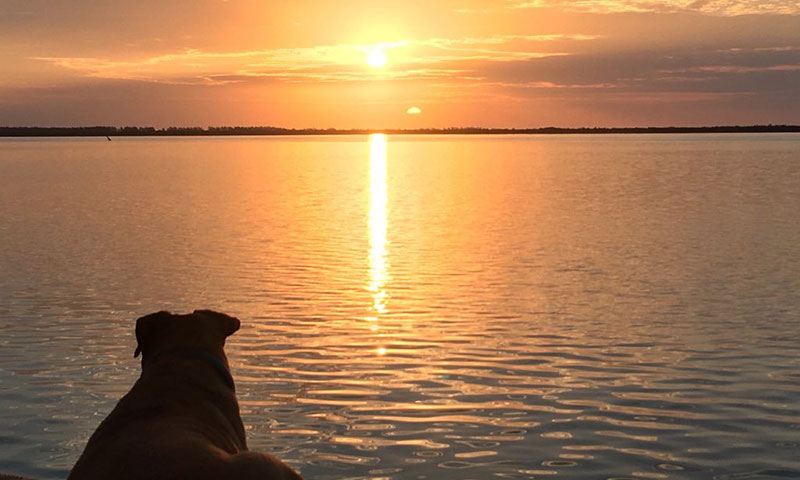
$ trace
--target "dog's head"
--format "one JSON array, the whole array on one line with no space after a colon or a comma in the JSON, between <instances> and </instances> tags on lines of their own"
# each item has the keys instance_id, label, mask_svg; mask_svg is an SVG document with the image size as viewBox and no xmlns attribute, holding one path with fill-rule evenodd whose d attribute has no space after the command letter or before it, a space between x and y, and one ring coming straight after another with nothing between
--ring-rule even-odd
<instances>
[{"instance_id":1,"label":"dog's head","mask_svg":"<svg viewBox=\"0 0 800 480\"><path fill-rule=\"evenodd\" d=\"M136 338L138 343L133 357L138 357L140 353L150 356L174 349L191 348L206 350L210 352L224 355L223 349L226 338L240 328L240 321L236 318L220 313L209 310L196 310L192 313L181 315L163 311L147 315L138 319L136 325Z\"/></svg>"}]
</instances>

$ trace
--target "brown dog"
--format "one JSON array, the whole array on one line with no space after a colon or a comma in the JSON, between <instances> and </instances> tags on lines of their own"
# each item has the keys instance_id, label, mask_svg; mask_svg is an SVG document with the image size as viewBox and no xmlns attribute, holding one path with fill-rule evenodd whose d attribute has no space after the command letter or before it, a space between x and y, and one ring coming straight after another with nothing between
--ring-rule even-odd
<instances>
[{"instance_id":1,"label":"brown dog","mask_svg":"<svg viewBox=\"0 0 800 480\"><path fill-rule=\"evenodd\" d=\"M301 480L300 476L279 460L269 455L248 451L233 382L223 348L226 337L239 330L239 319L208 310L199 310L183 316L160 312L138 318L136 326L137 347L134 357L142 353L142 372L139 379L92 435L82 455L70 473L69 480L121 480L286 479Z\"/></svg>"}]
</instances>

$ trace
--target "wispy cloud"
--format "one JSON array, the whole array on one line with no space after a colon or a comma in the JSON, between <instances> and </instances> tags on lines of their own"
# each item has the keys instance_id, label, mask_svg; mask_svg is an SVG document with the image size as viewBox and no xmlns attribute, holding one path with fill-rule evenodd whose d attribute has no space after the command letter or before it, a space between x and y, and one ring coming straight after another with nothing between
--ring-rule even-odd
<instances>
[{"instance_id":1,"label":"wispy cloud","mask_svg":"<svg viewBox=\"0 0 800 480\"><path fill-rule=\"evenodd\" d=\"M795 0L772 0L768 1L756 0L508 0L506 8L557 8L568 11L599 13L639 12L655 12L659 13L682 12L701 12L707 14L729 16L738 15L765 14L800 15L800 4Z\"/></svg>"},{"instance_id":2,"label":"wispy cloud","mask_svg":"<svg viewBox=\"0 0 800 480\"><path fill-rule=\"evenodd\" d=\"M482 38L435 38L379 44L391 57L390 67L377 71L366 68L364 57L375 45L355 45L351 44L235 52L211 52L195 49L138 59L119 59L88 57L35 57L35 59L77 72L86 77L106 79L133 80L162 83L219 85L240 82L255 78L269 78L290 82L358 81L380 79L404 79L451 78L468 72L463 63L478 61L502 62L567 54L563 52L535 48L544 44L585 41L601 38L595 35L498 35Z\"/></svg>"},{"instance_id":3,"label":"wispy cloud","mask_svg":"<svg viewBox=\"0 0 800 480\"><path fill-rule=\"evenodd\" d=\"M490 37L438 38L381 44L391 59L390 66L381 70L370 69L363 59L373 45L342 45L235 52L207 52L195 49L136 60L119 60L79 57L38 57L38 59L76 72L90 78L140 81L165 84L218 86L241 83L333 84L372 81L421 81L429 85L456 85L483 88L538 90L574 90L687 91L716 88L723 90L756 90L755 81L759 78L773 89L786 87L786 74L796 78L800 69L800 47L791 46L709 49L686 51L649 51L614 53L591 53L568 50L570 42L583 42L603 38L590 35L499 35ZM549 43L558 45L548 51L543 45Z\"/></svg>"}]
</instances>

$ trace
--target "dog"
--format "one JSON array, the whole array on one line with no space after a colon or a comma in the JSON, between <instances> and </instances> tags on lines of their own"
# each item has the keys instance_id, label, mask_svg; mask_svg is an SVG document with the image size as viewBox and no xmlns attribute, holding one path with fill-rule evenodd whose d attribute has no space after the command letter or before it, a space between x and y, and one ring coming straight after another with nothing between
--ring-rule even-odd
<instances>
[{"instance_id":1,"label":"dog","mask_svg":"<svg viewBox=\"0 0 800 480\"><path fill-rule=\"evenodd\" d=\"M225 339L239 329L240 321L233 317L209 310L197 310L190 314L179 315L163 311L144 316L137 320L135 329L137 342L134 358L142 354L142 371L139 379L94 432L67 480L217 480L221 479L302 480L299 474L273 456L248 450L233 381L224 350Z\"/></svg>"}]
</instances>

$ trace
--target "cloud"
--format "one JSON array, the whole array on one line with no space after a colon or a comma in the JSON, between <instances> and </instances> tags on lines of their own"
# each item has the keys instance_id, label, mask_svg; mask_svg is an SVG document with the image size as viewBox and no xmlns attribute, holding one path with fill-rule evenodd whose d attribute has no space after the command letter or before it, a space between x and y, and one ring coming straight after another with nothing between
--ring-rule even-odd
<instances>
[{"instance_id":1,"label":"cloud","mask_svg":"<svg viewBox=\"0 0 800 480\"><path fill-rule=\"evenodd\" d=\"M644 12L666 13L683 12L700 12L706 14L728 16L758 14L785 15L800 15L800 4L795 0L774 0L770 1L756 0L510 0L506 7L519 9L534 8L556 8L567 11L597 13Z\"/></svg>"},{"instance_id":2,"label":"cloud","mask_svg":"<svg viewBox=\"0 0 800 480\"><path fill-rule=\"evenodd\" d=\"M206 79L221 75L237 76L239 80L251 76L272 76L283 74L289 77L296 73L310 70L313 78L314 69L319 70L337 66L352 65L363 61L361 50L350 46L319 46L321 47L262 50L235 52L208 52L197 49L188 49L178 53L170 53L141 59L119 60L104 58L80 57L36 57L36 59L79 72L88 77L95 78L135 80L169 83L173 83L178 79L189 79L178 83L206 83Z\"/></svg>"},{"instance_id":3,"label":"cloud","mask_svg":"<svg viewBox=\"0 0 800 480\"><path fill-rule=\"evenodd\" d=\"M711 50L622 52L601 54L582 54L479 65L473 75L483 78L484 83L517 96L528 97L532 95L564 95L568 92L592 92L596 95L641 95L680 94L687 98L691 95L738 95L781 94L795 103L800 102L800 48L781 47L777 48L740 48Z\"/></svg>"},{"instance_id":4,"label":"cloud","mask_svg":"<svg viewBox=\"0 0 800 480\"><path fill-rule=\"evenodd\" d=\"M137 59L119 59L95 57L33 57L39 61L46 62L78 73L89 78L128 80L174 84L218 85L246 81L256 78L271 78L288 82L370 81L374 80L450 78L465 73L465 68L454 64L479 60L499 62L565 54L554 50L554 44L563 45L602 38L596 35L553 34L549 35L497 35L480 38L474 37L450 39L440 38L379 43L382 51L393 51L391 66L378 72L365 69L364 55L377 46L348 44L229 52L211 52L198 49L191 49Z\"/></svg>"},{"instance_id":5,"label":"cloud","mask_svg":"<svg viewBox=\"0 0 800 480\"><path fill-rule=\"evenodd\" d=\"M736 94L745 95L782 92L793 103L799 95L796 85L800 85L800 46L786 45L743 47L739 44L709 47L647 49L620 51L606 51L590 48L594 41L603 41L604 37L596 35L497 35L488 37L437 38L381 44L390 53L392 60L386 68L376 72L364 64L364 54L372 45L340 45L238 52L210 52L194 49L136 60L117 60L77 57L43 57L39 59L94 79L215 87L273 84L316 86L381 82L396 84L418 82L433 96L462 98L466 101L509 102L545 95L556 97L591 95L656 98L671 92L678 98L696 98Z\"/></svg>"}]
</instances>

